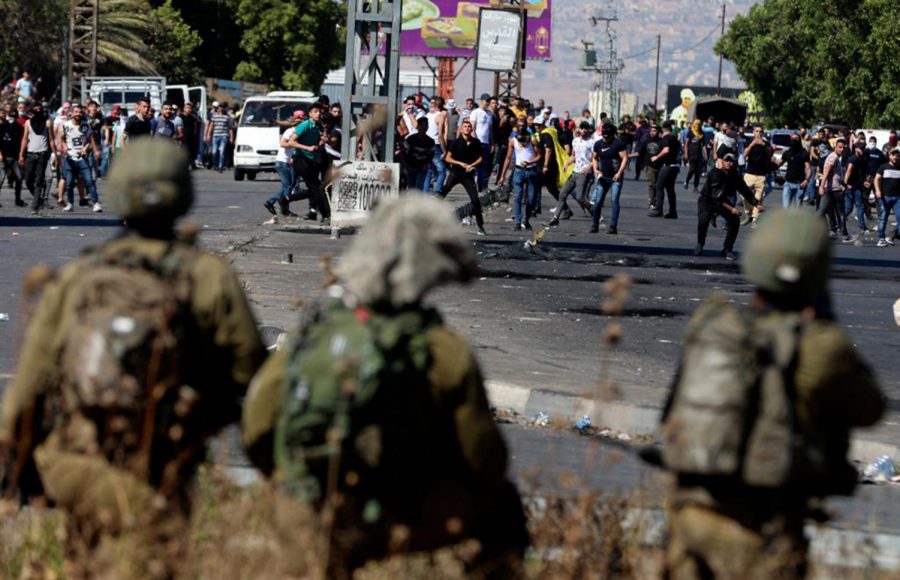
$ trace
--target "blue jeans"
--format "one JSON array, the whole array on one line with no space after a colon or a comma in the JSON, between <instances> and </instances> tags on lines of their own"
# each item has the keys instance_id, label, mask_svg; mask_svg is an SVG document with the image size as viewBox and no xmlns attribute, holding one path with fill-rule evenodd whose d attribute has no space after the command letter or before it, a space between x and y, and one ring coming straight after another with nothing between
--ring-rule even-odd
<instances>
[{"instance_id":1,"label":"blue jeans","mask_svg":"<svg viewBox=\"0 0 900 580\"><path fill-rule=\"evenodd\" d=\"M228 135L212 136L212 158L213 164L217 166L220 169L224 169L226 158L226 150L228 142Z\"/></svg>"},{"instance_id":2,"label":"blue jeans","mask_svg":"<svg viewBox=\"0 0 900 580\"><path fill-rule=\"evenodd\" d=\"M287 201L293 189L296 179L295 173L293 167L290 163L280 162L275 163L275 169L281 179L281 189L274 195L267 200L267 202L275 203L282 200Z\"/></svg>"},{"instance_id":3,"label":"blue jeans","mask_svg":"<svg viewBox=\"0 0 900 580\"><path fill-rule=\"evenodd\" d=\"M896 207L900 200L900 196L890 196L882 195L879 206L878 231L879 240L885 238L888 218L893 209L896 217Z\"/></svg>"},{"instance_id":4,"label":"blue jeans","mask_svg":"<svg viewBox=\"0 0 900 580\"><path fill-rule=\"evenodd\" d=\"M74 189L78 175L82 178L92 203L98 203L99 199L95 182L93 176L91 167L86 158L75 160L66 155L63 168L65 183L65 192L66 198L71 205L74 201Z\"/></svg>"},{"instance_id":5,"label":"blue jeans","mask_svg":"<svg viewBox=\"0 0 900 580\"><path fill-rule=\"evenodd\" d=\"M539 174L537 166L527 169L516 166L513 176L514 204L514 218L517 226L528 222L535 208L539 181ZM523 221L522 210L523 196L526 207L525 217Z\"/></svg>"},{"instance_id":6,"label":"blue jeans","mask_svg":"<svg viewBox=\"0 0 900 580\"><path fill-rule=\"evenodd\" d=\"M851 214L855 204L856 208L856 216L859 228L864 231L866 229L865 220L864 195L863 190L856 188L846 190L845 194L844 219L846 220Z\"/></svg>"},{"instance_id":7,"label":"blue jeans","mask_svg":"<svg viewBox=\"0 0 900 580\"><path fill-rule=\"evenodd\" d=\"M426 181L427 170L409 169L406 170L406 181L408 189L414 189L419 191L423 191Z\"/></svg>"},{"instance_id":8,"label":"blue jeans","mask_svg":"<svg viewBox=\"0 0 900 580\"><path fill-rule=\"evenodd\" d=\"M810 178L809 176L808 184L806 188L805 197L806 200L815 200L817 197L816 182L816 178L818 167L814 164L812 164L811 169Z\"/></svg>"},{"instance_id":9,"label":"blue jeans","mask_svg":"<svg viewBox=\"0 0 900 580\"><path fill-rule=\"evenodd\" d=\"M804 193L801 188L799 183L785 182L783 189L783 207L787 208L791 206L798 205L802 202Z\"/></svg>"},{"instance_id":10,"label":"blue jeans","mask_svg":"<svg viewBox=\"0 0 900 580\"><path fill-rule=\"evenodd\" d=\"M594 227L598 226L602 211L602 207L608 193L611 195L612 212L610 224L611 227L616 227L620 211L620 199L622 183L611 178L601 176L597 181L594 192L595 196L599 196L598 200L594 205L592 215L592 223Z\"/></svg>"},{"instance_id":11,"label":"blue jeans","mask_svg":"<svg viewBox=\"0 0 900 580\"><path fill-rule=\"evenodd\" d=\"M433 190L431 188L432 178L436 175L433 191L438 192L442 190L446 175L446 165L443 159L443 151L441 146L437 144L434 151L434 155L431 163L428 167L425 178L425 182L423 190L426 194Z\"/></svg>"},{"instance_id":12,"label":"blue jeans","mask_svg":"<svg viewBox=\"0 0 900 580\"><path fill-rule=\"evenodd\" d=\"M106 145L102 147L102 156L100 164L99 173L100 176L103 176L107 174L109 169L111 146Z\"/></svg>"}]
</instances>

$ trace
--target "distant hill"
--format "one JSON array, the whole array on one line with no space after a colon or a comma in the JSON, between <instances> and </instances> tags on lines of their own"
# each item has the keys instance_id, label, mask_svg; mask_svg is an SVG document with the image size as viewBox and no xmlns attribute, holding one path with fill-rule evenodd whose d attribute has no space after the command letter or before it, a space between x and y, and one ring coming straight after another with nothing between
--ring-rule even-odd
<instances>
[{"instance_id":1,"label":"distant hill","mask_svg":"<svg viewBox=\"0 0 900 580\"><path fill-rule=\"evenodd\" d=\"M719 35L721 2L712 0L620 0L617 26L620 58L625 58L625 67L620 77L620 88L638 93L641 103L652 102L656 60L656 34L662 37L659 89L660 103L664 103L666 84L716 85L719 60L711 50ZM581 39L593 40L605 28L602 22L593 28L589 16L602 5L595 0L554 0L553 58L552 62L529 61L525 71L524 94L531 99L543 98L558 111L580 109L586 102L588 92L598 80L595 74L580 70L582 55ZM747 13L756 0L727 0L726 23L737 14ZM468 66L456 81L456 98L464 98L472 92L471 72ZM731 64L726 61L723 70L723 86L739 86L743 84ZM491 74L479 72L475 92L492 91ZM426 69L420 60L404 59L404 69Z\"/></svg>"}]
</instances>

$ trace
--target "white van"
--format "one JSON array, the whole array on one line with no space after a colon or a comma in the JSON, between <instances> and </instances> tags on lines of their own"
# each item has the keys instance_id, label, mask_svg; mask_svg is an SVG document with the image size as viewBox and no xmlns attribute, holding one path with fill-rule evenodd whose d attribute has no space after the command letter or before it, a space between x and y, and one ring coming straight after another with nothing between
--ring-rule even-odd
<instances>
[{"instance_id":1,"label":"white van","mask_svg":"<svg viewBox=\"0 0 900 580\"><path fill-rule=\"evenodd\" d=\"M290 123L293 113L298 110L304 110L315 101L315 96L312 92L276 91L263 96L250 97L245 101L238 126L235 142L234 163L234 177L238 182L246 177L253 180L259 172L274 172L276 155L280 146L280 135Z\"/></svg>"},{"instance_id":2,"label":"white van","mask_svg":"<svg viewBox=\"0 0 900 580\"><path fill-rule=\"evenodd\" d=\"M139 98L148 97L154 110L161 112L163 102L170 101L182 108L185 102L190 101L195 104L195 111L201 120L206 118L207 91L205 86L167 85L165 77L84 77L81 82L82 94L99 103L103 114L109 116L116 105L123 107L131 114Z\"/></svg>"}]
</instances>

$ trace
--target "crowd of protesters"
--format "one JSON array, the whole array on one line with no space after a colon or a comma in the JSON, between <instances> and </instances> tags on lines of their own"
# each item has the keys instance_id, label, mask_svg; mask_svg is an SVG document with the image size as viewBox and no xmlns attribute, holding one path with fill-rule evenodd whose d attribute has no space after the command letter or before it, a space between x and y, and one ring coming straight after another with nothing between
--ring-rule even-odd
<instances>
[{"instance_id":1,"label":"crowd of protesters","mask_svg":"<svg viewBox=\"0 0 900 580\"><path fill-rule=\"evenodd\" d=\"M605 232L611 235L619 233L622 185L631 166L635 180L646 179L649 217L678 220L678 189L690 190L698 200L698 242L694 252L701 256L709 225L716 227L719 216L725 221L726 239L721 256L734 260L733 246L740 225L755 227L768 196L778 188L782 194L776 205L809 205L828 222L832 237L847 243L856 243L864 232L878 230L877 247L891 246L897 234L887 235L887 222L900 194L900 176L896 132L880 147L876 138L848 127L838 136L825 127L817 131L785 131L790 137L790 144L776 149L761 126L718 122L712 117L680 126L671 120L658 125L650 118L624 116L617 125L603 113L596 120L588 109L575 118L567 110L559 115L541 100L535 105L522 98L503 99L487 94L460 103L419 93L405 98L396 120L398 146L395 153L403 168L403 186L444 197L455 184L462 184L470 199L479 234L485 234L479 196L492 182L501 201L511 201L514 230L532 229L531 220L542 213L541 200L544 189L556 200L548 226L556 227L573 216L575 206L591 218L590 233L599 233L607 198L611 206ZM847 226L854 215L860 233L851 236Z\"/></svg>"}]
</instances>

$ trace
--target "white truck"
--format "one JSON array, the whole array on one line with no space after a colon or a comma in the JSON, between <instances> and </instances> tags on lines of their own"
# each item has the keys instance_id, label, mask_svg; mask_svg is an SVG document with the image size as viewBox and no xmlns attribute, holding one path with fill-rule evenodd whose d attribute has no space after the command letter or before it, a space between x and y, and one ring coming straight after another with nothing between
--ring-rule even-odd
<instances>
[{"instance_id":1,"label":"white truck","mask_svg":"<svg viewBox=\"0 0 900 580\"><path fill-rule=\"evenodd\" d=\"M133 112L135 105L140 97L146 96L150 99L151 107L157 112L161 111L163 102L168 101L178 104L180 109L188 100L195 104L195 112L203 121L206 117L207 105L206 86L167 85L165 77L82 77L81 82L82 95L100 103L102 112L108 116L116 104L125 107L129 113Z\"/></svg>"},{"instance_id":2,"label":"white truck","mask_svg":"<svg viewBox=\"0 0 900 580\"><path fill-rule=\"evenodd\" d=\"M234 180L241 181L246 177L252 181L259 172L274 172L276 155L280 146L280 135L289 126L293 113L297 110L304 110L315 101L315 94L304 91L275 91L263 96L254 96L247 99L240 117L235 141L234 164Z\"/></svg>"}]
</instances>

